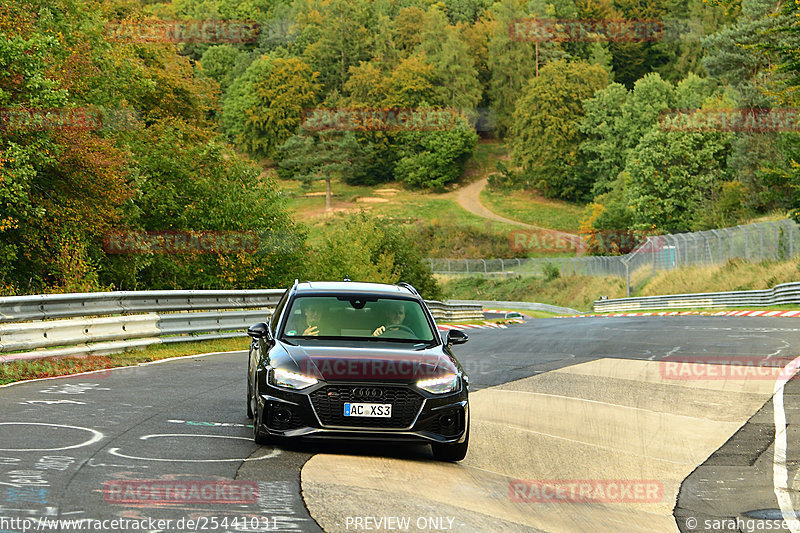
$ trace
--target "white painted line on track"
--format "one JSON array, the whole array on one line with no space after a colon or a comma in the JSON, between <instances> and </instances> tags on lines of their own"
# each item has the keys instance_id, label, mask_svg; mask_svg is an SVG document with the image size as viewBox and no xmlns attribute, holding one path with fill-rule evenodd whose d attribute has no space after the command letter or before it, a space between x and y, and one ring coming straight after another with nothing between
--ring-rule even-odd
<instances>
[{"instance_id":1,"label":"white painted line on track","mask_svg":"<svg viewBox=\"0 0 800 533\"><path fill-rule=\"evenodd\" d=\"M105 437L102 432L89 428L59 424L32 422L0 422L0 425L44 426L72 429L89 432L93 435L91 438L77 445L53 448L33 448L29 449L9 448L0 448L0 451L25 452L32 452L43 451L47 452L73 449L88 446L101 440Z\"/></svg>"},{"instance_id":2,"label":"white painted line on track","mask_svg":"<svg viewBox=\"0 0 800 533\"><path fill-rule=\"evenodd\" d=\"M784 367L779 378L775 383L773 399L775 434L773 465L773 489L784 520L792 533L800 533L800 523L795 512L791 501L788 483L788 473L786 461L787 453L787 436L786 417L784 405L784 389L786 384L797 372L800 365L800 357L797 357Z\"/></svg>"}]
</instances>

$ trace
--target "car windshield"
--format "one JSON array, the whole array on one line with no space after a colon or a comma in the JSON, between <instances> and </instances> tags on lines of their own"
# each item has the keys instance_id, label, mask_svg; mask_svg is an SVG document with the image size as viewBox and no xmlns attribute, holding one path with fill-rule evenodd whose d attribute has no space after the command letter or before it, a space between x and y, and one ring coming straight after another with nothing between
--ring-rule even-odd
<instances>
[{"instance_id":1,"label":"car windshield","mask_svg":"<svg viewBox=\"0 0 800 533\"><path fill-rule=\"evenodd\" d=\"M414 300L346 295L348 296L313 296L297 297L292 303L283 326L281 338L307 338L314 337L337 338L362 338L366 339L429 342L434 339L434 333L427 320L423 309L419 302Z\"/></svg>"}]
</instances>

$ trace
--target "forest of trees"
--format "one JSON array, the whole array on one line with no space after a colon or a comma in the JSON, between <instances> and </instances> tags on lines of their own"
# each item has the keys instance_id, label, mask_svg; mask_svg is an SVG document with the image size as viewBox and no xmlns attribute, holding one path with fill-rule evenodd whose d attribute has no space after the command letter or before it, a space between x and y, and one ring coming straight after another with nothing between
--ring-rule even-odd
<instances>
[{"instance_id":1,"label":"forest of trees","mask_svg":"<svg viewBox=\"0 0 800 533\"><path fill-rule=\"evenodd\" d=\"M675 232L731 225L766 212L796 209L800 144L797 132L673 130L663 127L663 113L672 110L721 110L774 107L797 108L800 83L800 5L772 0L529 0L176 0L164 3L147 0L0 0L0 108L5 112L0 147L0 290L4 293L122 289L282 286L301 275L340 275L338 264L352 275L393 282L402 277L436 291L429 274L417 268L420 256L405 233L363 218L353 219L347 230L358 239L332 235L326 242L326 264L307 246L304 228L293 221L274 180L263 172L263 165L275 166L280 177L309 180L336 178L352 184L372 185L392 181L408 187L440 191L459 179L480 135L506 141L512 160L491 183L504 188L533 188L548 196L588 205L583 231L589 235L606 230ZM102 244L118 228L141 232L186 231L253 232L267 242L256 254L245 250L199 254L111 254ZM663 21L686 29L650 41L533 40L516 38L510 29L516 21L532 19L627 19ZM303 127L308 109L449 109L461 112L446 129L332 131ZM146 42L115 38L109 24L210 19L256 21L261 32L249 42ZM136 119L118 127L108 119L105 127L10 127L7 109L74 110L89 108L113 118L115 111L128 110ZM355 243L370 260L367 266L347 263L347 249ZM494 127L477 131L469 116L488 114Z\"/></svg>"}]
</instances>

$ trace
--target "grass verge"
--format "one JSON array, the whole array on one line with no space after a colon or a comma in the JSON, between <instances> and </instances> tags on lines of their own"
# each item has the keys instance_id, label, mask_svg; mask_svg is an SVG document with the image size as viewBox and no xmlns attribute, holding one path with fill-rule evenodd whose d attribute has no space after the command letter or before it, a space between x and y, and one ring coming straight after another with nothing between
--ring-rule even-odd
<instances>
[{"instance_id":1,"label":"grass verge","mask_svg":"<svg viewBox=\"0 0 800 533\"><path fill-rule=\"evenodd\" d=\"M593 302L603 296L611 298L621 298L627 296L624 279L613 277L569 276L547 279L536 277L486 279L477 277L439 277L443 292L447 298L536 302L568 307L583 311L592 309ZM751 263L736 259L719 266L691 267L657 273L654 277L644 280L633 296L649 296L673 294L717 292L771 288L780 283L800 281L800 272L797 261L767 261ZM755 307L750 310L767 309L793 309L799 306L777 306L773 307Z\"/></svg>"},{"instance_id":2,"label":"grass verge","mask_svg":"<svg viewBox=\"0 0 800 533\"><path fill-rule=\"evenodd\" d=\"M240 338L211 340L207 341L155 345L141 349L103 356L90 356L83 358L66 358L8 362L0 364L0 385L33 379L68 375L91 371L136 365L140 363L183 356L214 352L248 350L249 340L246 336Z\"/></svg>"},{"instance_id":3,"label":"grass verge","mask_svg":"<svg viewBox=\"0 0 800 533\"><path fill-rule=\"evenodd\" d=\"M508 191L495 191L485 187L480 196L481 202L489 209L499 215L525 223L545 228L573 233L577 233L580 228L580 220L584 214L585 207L561 201L548 199L529 191L520 190Z\"/></svg>"}]
</instances>

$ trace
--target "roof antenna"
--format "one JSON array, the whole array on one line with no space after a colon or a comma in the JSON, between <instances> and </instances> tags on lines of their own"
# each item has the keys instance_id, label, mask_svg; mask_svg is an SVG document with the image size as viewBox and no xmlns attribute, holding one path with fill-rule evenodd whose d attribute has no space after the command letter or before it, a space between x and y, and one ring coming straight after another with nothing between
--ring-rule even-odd
<instances>
[{"instance_id":1,"label":"roof antenna","mask_svg":"<svg viewBox=\"0 0 800 533\"><path fill-rule=\"evenodd\" d=\"M348 275L345 275L344 280L342 281L346 282L350 282L351 280Z\"/></svg>"}]
</instances>

